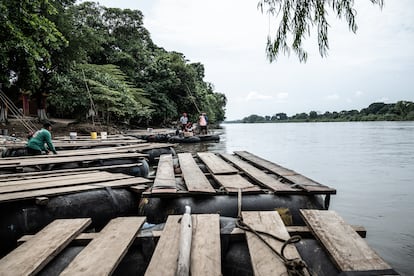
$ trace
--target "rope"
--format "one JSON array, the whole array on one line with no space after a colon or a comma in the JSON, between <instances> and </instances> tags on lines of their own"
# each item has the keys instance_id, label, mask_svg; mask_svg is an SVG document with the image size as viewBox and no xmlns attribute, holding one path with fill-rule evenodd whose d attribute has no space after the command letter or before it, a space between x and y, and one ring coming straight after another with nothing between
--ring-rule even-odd
<instances>
[{"instance_id":1,"label":"rope","mask_svg":"<svg viewBox=\"0 0 414 276\"><path fill-rule=\"evenodd\" d=\"M89 87L87 83L86 77L83 69L81 69L83 75L84 81L86 88L90 101L90 109L93 111L94 115L92 115L92 123L95 128L95 116L98 117L99 127L100 131L101 130L101 126L99 120L98 113L94 104L94 103L91 92L90 91Z\"/></svg>"},{"instance_id":2,"label":"rope","mask_svg":"<svg viewBox=\"0 0 414 276\"><path fill-rule=\"evenodd\" d=\"M190 88L189 90L189 88L187 84L185 84L186 87L190 95L190 98L193 102L196 108L198 113L201 113L201 111L198 107L197 104L194 99L196 98L192 95Z\"/></svg>"},{"instance_id":3,"label":"rope","mask_svg":"<svg viewBox=\"0 0 414 276\"><path fill-rule=\"evenodd\" d=\"M238 194L238 217L236 222L236 226L241 229L253 233L257 237L277 256L281 259L285 266L287 270L288 276L298 276L309 275L305 273L307 266L305 262L301 258L296 258L290 259L285 256L285 249L287 245L299 242L302 238L299 236L294 236L286 240L269 233L254 229L249 225L244 222L241 215L242 203L241 197L242 199L241 189L239 189ZM278 241L283 242L280 253L270 245L270 243L261 235L265 235Z\"/></svg>"},{"instance_id":4,"label":"rope","mask_svg":"<svg viewBox=\"0 0 414 276\"><path fill-rule=\"evenodd\" d=\"M31 121L25 122L27 121L23 120L24 115L7 96L0 88L0 98L3 103L7 106L8 106L11 112L27 130L34 133L37 129L37 128Z\"/></svg>"}]
</instances>

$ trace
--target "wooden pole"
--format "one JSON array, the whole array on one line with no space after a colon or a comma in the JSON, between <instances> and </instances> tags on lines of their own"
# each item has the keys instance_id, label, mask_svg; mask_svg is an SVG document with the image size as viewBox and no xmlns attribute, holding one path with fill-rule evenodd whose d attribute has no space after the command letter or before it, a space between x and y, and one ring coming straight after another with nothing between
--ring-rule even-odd
<instances>
[{"instance_id":1,"label":"wooden pole","mask_svg":"<svg viewBox=\"0 0 414 276\"><path fill-rule=\"evenodd\" d=\"M191 210L190 206L185 206L185 212L181 220L181 229L179 249L179 253L177 271L176 276L188 276L190 271L191 250L192 234L192 227Z\"/></svg>"}]
</instances>

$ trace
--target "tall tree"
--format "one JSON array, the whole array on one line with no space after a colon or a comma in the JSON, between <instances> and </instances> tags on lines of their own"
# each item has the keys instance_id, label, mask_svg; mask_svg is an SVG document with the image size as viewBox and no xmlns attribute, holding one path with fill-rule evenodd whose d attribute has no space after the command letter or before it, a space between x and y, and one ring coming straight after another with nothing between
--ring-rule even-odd
<instances>
[{"instance_id":1,"label":"tall tree","mask_svg":"<svg viewBox=\"0 0 414 276\"><path fill-rule=\"evenodd\" d=\"M348 24L350 30L355 33L357 29L356 19L356 11L354 8L354 0L261 0L258 5L262 12L266 12L275 18L278 23L274 26L273 35L269 34L267 40L266 52L270 62L275 61L280 53L289 54L292 49L297 55L300 61L307 61L308 54L302 46L303 41L310 33L312 28L316 26L318 40L319 50L321 57L325 57L329 48L328 37L328 30L329 24L327 19L328 15L328 10L332 10L336 14L339 19L345 19ZM370 0L373 3L383 7L383 0Z\"/></svg>"}]
</instances>

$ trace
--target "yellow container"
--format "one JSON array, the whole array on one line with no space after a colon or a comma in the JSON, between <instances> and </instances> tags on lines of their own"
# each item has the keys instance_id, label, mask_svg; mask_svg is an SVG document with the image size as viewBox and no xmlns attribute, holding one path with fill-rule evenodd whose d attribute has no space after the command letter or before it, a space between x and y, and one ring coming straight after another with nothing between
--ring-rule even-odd
<instances>
[{"instance_id":1,"label":"yellow container","mask_svg":"<svg viewBox=\"0 0 414 276\"><path fill-rule=\"evenodd\" d=\"M91 132L91 139L97 139L97 132Z\"/></svg>"}]
</instances>

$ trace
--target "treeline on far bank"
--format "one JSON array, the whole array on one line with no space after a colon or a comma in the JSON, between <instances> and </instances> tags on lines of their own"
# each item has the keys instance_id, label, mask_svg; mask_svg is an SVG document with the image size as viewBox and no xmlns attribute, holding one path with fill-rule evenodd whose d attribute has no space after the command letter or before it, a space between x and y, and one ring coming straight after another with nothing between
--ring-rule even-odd
<instances>
[{"instance_id":1,"label":"treeline on far bank","mask_svg":"<svg viewBox=\"0 0 414 276\"><path fill-rule=\"evenodd\" d=\"M326 111L325 113L319 113L315 111L311 111L308 113L298 113L292 116L289 116L285 113L277 113L271 116L261 116L253 114L240 120L230 121L226 121L226 123L257 123L280 122L320 122L343 121L407 121L414 120L414 103L409 101L399 101L396 103L387 104L382 102L372 103L366 108L361 109L360 111L354 110L335 112Z\"/></svg>"}]
</instances>

